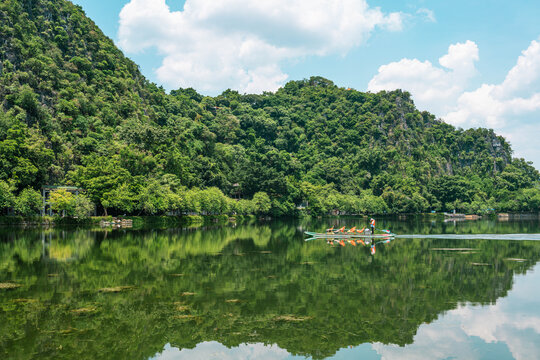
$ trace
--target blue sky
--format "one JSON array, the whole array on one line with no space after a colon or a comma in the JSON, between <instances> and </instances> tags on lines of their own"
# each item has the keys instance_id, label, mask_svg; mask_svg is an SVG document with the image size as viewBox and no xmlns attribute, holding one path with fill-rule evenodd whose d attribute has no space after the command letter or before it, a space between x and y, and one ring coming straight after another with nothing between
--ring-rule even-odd
<instances>
[{"instance_id":1,"label":"blue sky","mask_svg":"<svg viewBox=\"0 0 540 360\"><path fill-rule=\"evenodd\" d=\"M185 0L110 0L106 2L91 0L75 0L96 23L126 54L138 64L146 77L169 90L181 87L192 87L204 94L216 95L230 87L244 93L273 91L288 81L319 75L334 81L337 85L365 91L389 90L399 88L410 91L417 106L458 127L489 127L510 140L517 157L524 157L540 167L540 112L540 1L439 1L417 0L408 1L334 0Z\"/></svg>"}]
</instances>

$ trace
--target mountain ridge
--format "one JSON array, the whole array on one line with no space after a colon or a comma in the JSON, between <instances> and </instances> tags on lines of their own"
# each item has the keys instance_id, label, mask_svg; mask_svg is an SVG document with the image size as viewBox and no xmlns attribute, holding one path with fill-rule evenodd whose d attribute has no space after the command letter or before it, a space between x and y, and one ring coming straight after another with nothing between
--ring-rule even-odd
<instances>
[{"instance_id":1,"label":"mountain ridge","mask_svg":"<svg viewBox=\"0 0 540 360\"><path fill-rule=\"evenodd\" d=\"M78 6L64 0L8 0L0 4L0 32L5 35L0 47L0 102L0 181L9 182L16 193L28 187L38 188L46 184L70 184L85 188L90 198L101 208L110 208L114 212L134 212L155 213L190 210L186 195L190 188L218 188L229 197L252 198L258 191L270 195L272 215L296 214L299 203L308 202L310 214L323 214L331 211L393 213L456 209L475 212L496 208L500 210L538 210L540 198L537 187L540 174L523 159L513 159L510 143L489 129L457 129L427 112L417 110L408 92L400 90L375 93L366 93L338 87L329 80L319 77L289 82L274 93L243 94L228 89L216 97L203 96L192 89L173 90L169 94L145 78L134 63L123 55ZM160 194L177 194L185 201L150 207L140 205L144 194L158 204Z\"/></svg>"}]
</instances>

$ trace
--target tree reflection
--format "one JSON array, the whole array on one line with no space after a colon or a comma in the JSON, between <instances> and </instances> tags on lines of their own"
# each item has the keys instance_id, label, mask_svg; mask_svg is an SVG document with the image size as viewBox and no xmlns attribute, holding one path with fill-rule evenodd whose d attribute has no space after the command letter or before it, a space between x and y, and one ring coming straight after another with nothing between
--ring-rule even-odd
<instances>
[{"instance_id":1,"label":"tree reflection","mask_svg":"<svg viewBox=\"0 0 540 360\"><path fill-rule=\"evenodd\" d=\"M404 345L411 343L419 325L433 321L441 314L464 302L491 304L511 290L514 274L526 272L540 257L540 243L528 241L453 240L443 239L398 239L378 247L375 256L362 246L331 247L324 240L303 242L303 226L317 227L325 224L276 222L267 224L194 230L96 231L81 230L73 231L50 230L10 232L8 241L0 243L0 281L21 284L20 288L0 291L0 353L11 358L148 358L159 352L167 342L178 349L191 348L204 341L216 341L227 346L237 346L242 343L275 344L293 354L323 358L346 346L370 342ZM416 230L419 225L412 223L409 229Z\"/></svg>"}]
</instances>

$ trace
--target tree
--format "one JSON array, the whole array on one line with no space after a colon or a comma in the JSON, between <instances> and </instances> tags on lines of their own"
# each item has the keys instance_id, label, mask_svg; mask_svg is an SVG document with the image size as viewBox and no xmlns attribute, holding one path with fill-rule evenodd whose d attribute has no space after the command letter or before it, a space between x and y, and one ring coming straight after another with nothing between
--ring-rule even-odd
<instances>
[{"instance_id":1,"label":"tree","mask_svg":"<svg viewBox=\"0 0 540 360\"><path fill-rule=\"evenodd\" d=\"M455 176L444 176L434 180L430 187L432 194L436 196L439 201L444 204L450 204L456 202L467 202L471 200L471 188L469 183L461 177ZM447 205L446 210L452 210L452 208L447 207L453 205Z\"/></svg>"},{"instance_id":2,"label":"tree","mask_svg":"<svg viewBox=\"0 0 540 360\"><path fill-rule=\"evenodd\" d=\"M94 205L85 195L81 194L76 195L64 189L58 189L51 192L49 199L49 202L52 210L62 213L62 217L67 216L79 218L85 218L91 214L94 210Z\"/></svg>"},{"instance_id":3,"label":"tree","mask_svg":"<svg viewBox=\"0 0 540 360\"><path fill-rule=\"evenodd\" d=\"M95 206L87 197L82 194L74 195L74 202L72 216L79 218L85 218L89 216L94 212Z\"/></svg>"},{"instance_id":4,"label":"tree","mask_svg":"<svg viewBox=\"0 0 540 360\"><path fill-rule=\"evenodd\" d=\"M160 214L165 212L170 209L170 204L169 200L171 191L168 187L162 185L156 180L152 178L142 189L139 196L138 201L138 209L149 215Z\"/></svg>"},{"instance_id":5,"label":"tree","mask_svg":"<svg viewBox=\"0 0 540 360\"><path fill-rule=\"evenodd\" d=\"M58 189L50 192L49 202L52 210L57 212L61 212L63 217L67 215L69 216L74 210L75 205L74 194L64 189Z\"/></svg>"},{"instance_id":6,"label":"tree","mask_svg":"<svg viewBox=\"0 0 540 360\"><path fill-rule=\"evenodd\" d=\"M267 214L271 207L271 201L268 195L264 192L259 192L255 193L252 200L254 204L255 208L255 212L260 215Z\"/></svg>"},{"instance_id":7,"label":"tree","mask_svg":"<svg viewBox=\"0 0 540 360\"><path fill-rule=\"evenodd\" d=\"M531 211L536 212L540 211L540 189L534 188L524 189L518 194L517 199L520 205L520 211Z\"/></svg>"},{"instance_id":8,"label":"tree","mask_svg":"<svg viewBox=\"0 0 540 360\"><path fill-rule=\"evenodd\" d=\"M103 194L102 201L102 205L106 208L113 208L124 212L131 213L137 208L138 196L136 192L137 188L127 183L124 183L119 186L114 188L110 191Z\"/></svg>"},{"instance_id":9,"label":"tree","mask_svg":"<svg viewBox=\"0 0 540 360\"><path fill-rule=\"evenodd\" d=\"M4 181L0 181L0 211L13 206L15 198L12 191L12 186L8 183Z\"/></svg>"},{"instance_id":10,"label":"tree","mask_svg":"<svg viewBox=\"0 0 540 360\"><path fill-rule=\"evenodd\" d=\"M39 213L43 206L41 194L37 191L33 189L27 188L22 191L15 199L15 204L14 208L16 212L24 216L35 215Z\"/></svg>"},{"instance_id":11,"label":"tree","mask_svg":"<svg viewBox=\"0 0 540 360\"><path fill-rule=\"evenodd\" d=\"M92 201L98 204L101 203L107 214L107 207L113 206L108 196L124 184L132 182L132 178L129 172L121 164L119 155L107 156L101 156L91 155L84 158L83 165L77 167L75 171L71 172L69 176L75 183L84 188Z\"/></svg>"},{"instance_id":12,"label":"tree","mask_svg":"<svg viewBox=\"0 0 540 360\"><path fill-rule=\"evenodd\" d=\"M11 194L16 194L27 188L37 189L46 184L74 184L86 190L86 196L105 211L154 214L175 210L216 213L229 211L221 195L208 190L214 187L228 196L251 197L258 192L265 192L270 200L270 209L252 209L248 211L276 215L296 215L296 204L308 202L307 212L314 215L336 210L349 213L387 211L394 213L452 209L454 203L466 207L475 201L475 209L490 198L498 208L516 209L534 208L535 199L520 191L538 186L540 179L538 171L523 159L513 159L510 144L487 128L463 130L438 120L437 116L417 110L409 93L401 90L366 93L338 87L328 79L317 77L288 82L279 90L258 95L227 90L215 97L203 96L191 88L174 90L169 93L145 79L134 63L123 55L81 10L70 2L45 0L23 1L0 1L0 55L0 180L12 184ZM180 189L164 180L165 176L175 176L184 188ZM368 188L379 201L362 194ZM157 187L151 190L148 179L156 179ZM521 193L528 206L516 200ZM484 193L480 201L473 197L480 191ZM241 205L236 211L246 211L250 206ZM196 186L204 190L187 191Z\"/></svg>"}]
</instances>

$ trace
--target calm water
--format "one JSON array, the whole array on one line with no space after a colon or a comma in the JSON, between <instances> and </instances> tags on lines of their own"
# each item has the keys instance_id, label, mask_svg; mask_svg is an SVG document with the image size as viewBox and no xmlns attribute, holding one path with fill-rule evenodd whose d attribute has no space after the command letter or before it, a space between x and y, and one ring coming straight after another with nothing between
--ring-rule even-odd
<instances>
[{"instance_id":1,"label":"calm water","mask_svg":"<svg viewBox=\"0 0 540 360\"><path fill-rule=\"evenodd\" d=\"M195 229L115 230L24 230L12 228L0 228L0 358L7 359L316 359L330 358L341 359L540 359L540 224L536 221L506 222L489 221L447 222L413 218L392 221L379 220L379 226L407 236L377 246L373 256L368 247L329 245L324 240L304 241L303 230L321 231L327 226L364 226L366 219L351 218L342 220L278 222Z\"/></svg>"}]
</instances>

